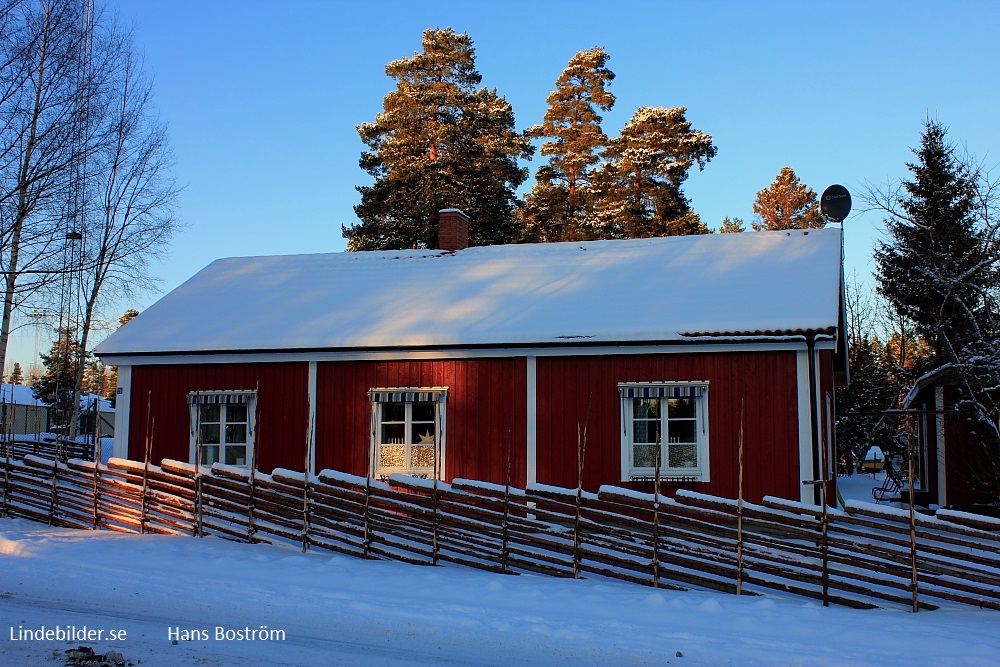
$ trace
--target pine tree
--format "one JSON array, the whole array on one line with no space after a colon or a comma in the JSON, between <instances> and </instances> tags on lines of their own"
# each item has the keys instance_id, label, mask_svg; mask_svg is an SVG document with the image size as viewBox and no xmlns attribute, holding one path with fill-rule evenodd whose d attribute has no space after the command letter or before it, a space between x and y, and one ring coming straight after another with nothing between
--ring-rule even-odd
<instances>
[{"instance_id":1,"label":"pine tree","mask_svg":"<svg viewBox=\"0 0 1000 667\"><path fill-rule=\"evenodd\" d=\"M721 233L741 233L746 231L746 230L743 220L739 218L730 218L727 216L722 221L718 230Z\"/></svg>"},{"instance_id":2,"label":"pine tree","mask_svg":"<svg viewBox=\"0 0 1000 667\"><path fill-rule=\"evenodd\" d=\"M22 369L19 363L15 362L13 365L11 372L7 378L7 382L11 384L18 385L23 383L24 378Z\"/></svg>"},{"instance_id":3,"label":"pine tree","mask_svg":"<svg viewBox=\"0 0 1000 667\"><path fill-rule=\"evenodd\" d=\"M617 137L611 140L604 154L606 161L594 179L598 190L597 221L604 237L637 238L677 234L708 233L707 227L692 211L681 187L692 166L697 165L701 169L718 153L711 136L692 128L684 107L643 107L638 109Z\"/></svg>"},{"instance_id":4,"label":"pine tree","mask_svg":"<svg viewBox=\"0 0 1000 667\"><path fill-rule=\"evenodd\" d=\"M457 34L451 29L431 29L423 32L422 52L388 63L385 73L396 81L396 88L385 96L382 110L371 123L362 123L357 129L368 150L362 153L359 165L376 180L372 186L360 186L361 203L354 208L361 222L343 229L350 250L398 249L412 247L438 247L438 211L447 208L460 208L470 216L470 244L479 246L518 240L522 233L513 216L516 189L526 178L528 173L517 165L520 158L529 158L533 150L528 139L515 130L513 108L493 90L479 87L482 77L476 69L473 42L466 34Z\"/></svg>"},{"instance_id":5,"label":"pine tree","mask_svg":"<svg viewBox=\"0 0 1000 667\"><path fill-rule=\"evenodd\" d=\"M820 228L825 227L825 222L820 212L816 193L800 181L790 167L783 167L771 185L759 191L753 204L753 211L758 221L751 224L754 231Z\"/></svg>"},{"instance_id":6,"label":"pine tree","mask_svg":"<svg viewBox=\"0 0 1000 667\"><path fill-rule=\"evenodd\" d=\"M936 122L927 122L916 155L919 162L907 165L914 179L903 184L906 195L898 201L899 213L884 220L890 241L880 243L874 254L880 291L888 300L900 316L913 323L918 333L928 341L938 362L955 361L954 353L975 338L977 325L974 314L981 309L994 277L976 224L973 177L963 165L954 158L953 149L947 142L945 128Z\"/></svg>"},{"instance_id":7,"label":"pine tree","mask_svg":"<svg viewBox=\"0 0 1000 667\"><path fill-rule=\"evenodd\" d=\"M51 407L51 422L58 427L67 427L73 413L73 404L77 361L79 357L79 344L75 337L75 329L65 327L55 330L58 335L49 353L40 355L45 372L35 381L32 387L34 397Z\"/></svg>"},{"instance_id":8,"label":"pine tree","mask_svg":"<svg viewBox=\"0 0 1000 667\"><path fill-rule=\"evenodd\" d=\"M598 112L611 110L616 98L606 89L615 76L606 66L609 56L598 46L574 55L556 81L556 89L547 98L548 108L541 123L528 129L526 135L533 138L552 138L541 145L541 154L549 157L549 161L536 172L536 185L525 198L523 213L526 224L526 237L533 241L553 241L591 238L594 203L589 171L599 160L599 154L607 142Z\"/></svg>"},{"instance_id":9,"label":"pine tree","mask_svg":"<svg viewBox=\"0 0 1000 667\"><path fill-rule=\"evenodd\" d=\"M119 328L123 326L139 315L139 311L132 309L128 309L118 318L119 324Z\"/></svg>"},{"instance_id":10,"label":"pine tree","mask_svg":"<svg viewBox=\"0 0 1000 667\"><path fill-rule=\"evenodd\" d=\"M109 367L98 360L90 360L85 366L81 391L87 394L92 394L107 397L109 390Z\"/></svg>"}]
</instances>

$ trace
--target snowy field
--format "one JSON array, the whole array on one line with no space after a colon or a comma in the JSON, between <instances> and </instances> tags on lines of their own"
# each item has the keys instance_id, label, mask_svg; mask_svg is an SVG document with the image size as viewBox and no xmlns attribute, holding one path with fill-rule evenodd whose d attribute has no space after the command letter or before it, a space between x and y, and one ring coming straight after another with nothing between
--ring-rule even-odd
<instances>
[{"instance_id":1,"label":"snowy field","mask_svg":"<svg viewBox=\"0 0 1000 667\"><path fill-rule=\"evenodd\" d=\"M383 561L367 561L316 550L302 555L296 547L240 544L213 538L146 536L52 528L20 519L0 519L0 666L60 665L65 649L85 644L101 654L114 647L135 665L351 665L384 666L465 665L527 666L708 665L1000 665L1000 613L947 604L938 611L913 614L900 608L866 611L829 607L791 596L739 597L711 592L673 592L597 578L570 580L528 575L506 577L453 566L430 568ZM68 626L102 639L83 641L38 641L32 635ZM253 632L269 634L267 641L237 639ZM113 630L120 639L106 639Z\"/></svg>"}]
</instances>

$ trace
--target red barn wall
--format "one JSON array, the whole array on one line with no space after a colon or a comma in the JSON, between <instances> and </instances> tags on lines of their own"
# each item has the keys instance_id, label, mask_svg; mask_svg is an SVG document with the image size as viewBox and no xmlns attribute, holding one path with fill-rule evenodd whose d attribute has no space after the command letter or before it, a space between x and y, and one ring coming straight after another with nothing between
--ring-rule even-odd
<instances>
[{"instance_id":1,"label":"red barn wall","mask_svg":"<svg viewBox=\"0 0 1000 667\"><path fill-rule=\"evenodd\" d=\"M522 357L445 360L322 362L317 367L316 469L330 468L364 476L368 470L370 411L367 395L368 389L380 387L447 387L445 472L448 481L457 477L504 483L508 442L512 450L511 483L522 487L526 479L525 456L526 360Z\"/></svg>"},{"instance_id":2,"label":"red barn wall","mask_svg":"<svg viewBox=\"0 0 1000 667\"><path fill-rule=\"evenodd\" d=\"M768 494L794 499L800 498L796 355L795 351L537 357L536 481L566 487L576 486L577 428L588 425L584 488L595 491L601 484L628 484L621 477L620 404L617 383L653 381L709 381L710 482L690 484L693 490L730 497L736 496L738 467L737 449L742 404L744 448L744 495L753 502ZM523 487L527 480L526 441L527 362L524 357L398 361L333 361L316 363L316 470L327 468L363 475L368 471L370 410L366 392L375 387L447 387L446 479L461 477L504 483L508 443L511 450L511 484ZM152 461L163 457L189 461L189 417L185 398L190 391L258 389L257 468L268 471L276 467L303 469L308 417L308 362L132 366L129 458L143 460L148 401L153 402L155 418ZM824 369L821 384L832 388L832 377Z\"/></svg>"},{"instance_id":3,"label":"red barn wall","mask_svg":"<svg viewBox=\"0 0 1000 667\"><path fill-rule=\"evenodd\" d=\"M766 494L798 500L800 496L798 428L795 351L645 355L622 355L602 357L540 357L537 361L537 476L538 482L567 487L576 487L577 429L588 425L583 487L594 492L601 484L629 485L621 476L620 402L617 385L621 382L671 381L708 381L710 482L689 484L692 490L735 498L738 486L738 444L741 408L743 415L744 465L744 497L757 502Z\"/></svg>"},{"instance_id":4,"label":"red barn wall","mask_svg":"<svg viewBox=\"0 0 1000 667\"><path fill-rule=\"evenodd\" d=\"M190 421L187 403L187 393L194 391L257 389L257 468L266 472L278 466L298 470L303 469L308 415L308 364L304 362L290 363L258 363L163 365L132 366L131 407L129 422L129 459L144 460L147 431L152 435L152 461L168 458L184 461L190 461ZM153 406L153 422L148 421L148 404Z\"/></svg>"}]
</instances>

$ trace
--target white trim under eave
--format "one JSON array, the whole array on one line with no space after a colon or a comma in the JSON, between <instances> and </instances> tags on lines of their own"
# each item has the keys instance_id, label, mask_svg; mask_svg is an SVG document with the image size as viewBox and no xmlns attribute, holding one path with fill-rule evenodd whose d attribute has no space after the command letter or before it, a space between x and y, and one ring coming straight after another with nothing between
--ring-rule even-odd
<instances>
[{"instance_id":1,"label":"white trim under eave","mask_svg":"<svg viewBox=\"0 0 1000 667\"><path fill-rule=\"evenodd\" d=\"M101 355L102 361L109 365L154 365L299 362L350 361L442 360L447 359L541 357L588 356L741 352L802 351L807 348L804 339L760 342L667 344L659 345L617 345L577 347L472 348L433 350L349 351L327 351L293 352L271 351L152 355ZM836 340L816 340L815 349L836 349Z\"/></svg>"},{"instance_id":2,"label":"white trim under eave","mask_svg":"<svg viewBox=\"0 0 1000 667\"><path fill-rule=\"evenodd\" d=\"M808 350L802 349L796 352L796 374L798 429L799 477L801 481L812 480L815 474L814 469L812 438L812 420L809 387L809 369ZM815 504L814 487L809 484L800 484L800 503Z\"/></svg>"}]
</instances>

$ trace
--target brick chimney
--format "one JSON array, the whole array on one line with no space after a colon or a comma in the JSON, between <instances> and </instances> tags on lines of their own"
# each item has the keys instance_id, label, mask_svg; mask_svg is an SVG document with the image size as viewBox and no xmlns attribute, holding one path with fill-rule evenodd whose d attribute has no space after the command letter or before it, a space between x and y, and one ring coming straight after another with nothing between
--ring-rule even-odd
<instances>
[{"instance_id":1,"label":"brick chimney","mask_svg":"<svg viewBox=\"0 0 1000 667\"><path fill-rule=\"evenodd\" d=\"M439 249L452 252L468 248L469 242L469 217L459 209L444 209L439 212L439 239L438 243Z\"/></svg>"}]
</instances>

